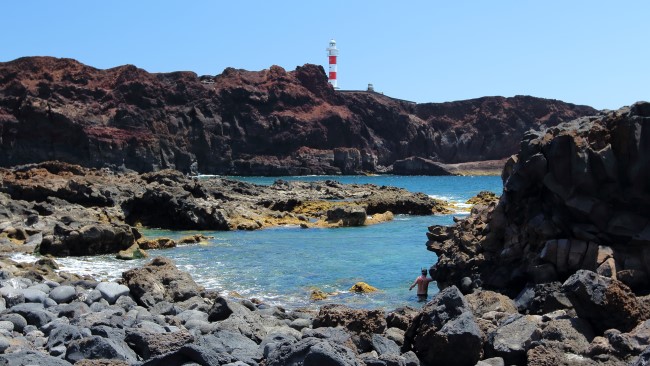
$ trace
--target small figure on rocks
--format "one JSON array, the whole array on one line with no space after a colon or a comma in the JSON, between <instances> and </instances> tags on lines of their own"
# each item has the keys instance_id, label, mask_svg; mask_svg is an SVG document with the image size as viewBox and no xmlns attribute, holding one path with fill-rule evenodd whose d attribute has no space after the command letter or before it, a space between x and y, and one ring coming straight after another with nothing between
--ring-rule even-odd
<instances>
[{"instance_id":1,"label":"small figure on rocks","mask_svg":"<svg viewBox=\"0 0 650 366\"><path fill-rule=\"evenodd\" d=\"M428 287L429 283L433 281L433 279L427 277L427 270L422 268L421 272L421 276L417 277L414 282L409 288L409 291L413 289L417 285L418 289L417 290L418 302L425 302L428 297Z\"/></svg>"}]
</instances>

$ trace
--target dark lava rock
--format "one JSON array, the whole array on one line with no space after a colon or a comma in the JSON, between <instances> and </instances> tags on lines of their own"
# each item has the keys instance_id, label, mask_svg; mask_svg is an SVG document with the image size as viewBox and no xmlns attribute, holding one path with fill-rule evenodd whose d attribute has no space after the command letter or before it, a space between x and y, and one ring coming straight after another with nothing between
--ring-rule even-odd
<instances>
[{"instance_id":1,"label":"dark lava rock","mask_svg":"<svg viewBox=\"0 0 650 366\"><path fill-rule=\"evenodd\" d=\"M647 209L647 173L650 169L650 160L644 152L650 147L650 135L643 133L648 118L644 115L648 102L639 102L632 106L581 118L539 131L530 131L523 135L519 153L510 159L503 170L504 192L496 205L473 209L469 217L444 230L444 234L431 232L428 248L438 254L438 261L431 274L442 287L461 284L462 279L469 278L476 284L515 296L529 283L540 284L565 281L578 270L589 270L621 281L638 294L646 294L650 281L650 261L645 260L650 253L650 215Z\"/></svg>"},{"instance_id":2,"label":"dark lava rock","mask_svg":"<svg viewBox=\"0 0 650 366\"><path fill-rule=\"evenodd\" d=\"M137 361L137 356L125 343L97 336L92 336L81 339L72 341L68 345L67 351L65 359L73 363L77 362L84 359L111 359L125 361L132 363Z\"/></svg>"},{"instance_id":3,"label":"dark lava rock","mask_svg":"<svg viewBox=\"0 0 650 366\"><path fill-rule=\"evenodd\" d=\"M143 331L134 330L127 330L125 341L136 353L144 359L148 359L157 356L176 351L186 344L193 341L194 337L186 331L182 331L169 333L154 333Z\"/></svg>"},{"instance_id":4,"label":"dark lava rock","mask_svg":"<svg viewBox=\"0 0 650 366\"><path fill-rule=\"evenodd\" d=\"M270 344L273 346L266 357L266 366L273 366L302 365L307 366L326 365L341 366L359 366L363 364L356 357L353 351L336 343L331 343L321 339L311 338L307 338L294 343L280 343Z\"/></svg>"},{"instance_id":5,"label":"dark lava rock","mask_svg":"<svg viewBox=\"0 0 650 366\"><path fill-rule=\"evenodd\" d=\"M208 312L208 321L212 322L224 320L228 318L234 311L230 308L226 299L222 297L217 297L214 301L212 306Z\"/></svg>"},{"instance_id":6,"label":"dark lava rock","mask_svg":"<svg viewBox=\"0 0 650 366\"><path fill-rule=\"evenodd\" d=\"M481 332L472 313L471 308L460 291L454 286L444 289L433 297L413 320L405 335L405 343L403 350L408 351L412 349L423 362L431 364L438 363L448 365L474 365L480 358L482 350Z\"/></svg>"},{"instance_id":7,"label":"dark lava rock","mask_svg":"<svg viewBox=\"0 0 650 366\"><path fill-rule=\"evenodd\" d=\"M611 328L626 332L632 330L641 320L640 304L630 289L622 283L586 270L580 270L573 275L564 283L562 287L574 306L579 317L588 320L599 333Z\"/></svg>"},{"instance_id":8,"label":"dark lava rock","mask_svg":"<svg viewBox=\"0 0 650 366\"><path fill-rule=\"evenodd\" d=\"M0 355L0 361L4 361L6 365L17 366L45 365L58 366L69 366L71 364L59 358L44 354L44 353L36 351L19 351L19 352Z\"/></svg>"},{"instance_id":9,"label":"dark lava rock","mask_svg":"<svg viewBox=\"0 0 650 366\"><path fill-rule=\"evenodd\" d=\"M198 285L194 281L188 273L178 270L172 261L166 258L161 257L157 257L145 266L127 271L122 274L125 283L129 288L131 294L137 302L146 307L151 307L160 301L183 301L200 294L204 289Z\"/></svg>"}]
</instances>

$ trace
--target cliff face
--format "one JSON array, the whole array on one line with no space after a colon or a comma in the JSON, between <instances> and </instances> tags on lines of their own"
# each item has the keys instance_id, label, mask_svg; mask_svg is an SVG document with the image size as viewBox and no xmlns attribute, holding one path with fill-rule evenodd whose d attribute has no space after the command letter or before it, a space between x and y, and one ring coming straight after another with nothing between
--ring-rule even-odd
<instances>
[{"instance_id":1,"label":"cliff face","mask_svg":"<svg viewBox=\"0 0 650 366\"><path fill-rule=\"evenodd\" d=\"M430 227L428 248L438 253L440 258L432 273L442 286L461 283L466 277L487 287L517 292L528 282L539 283L563 281L580 269L590 270L621 281L640 293L647 294L650 283L650 215L647 208L650 203L650 103L641 102L632 106L598 116L582 118L539 132L528 133L523 139L519 153L508 162L504 170L504 192L499 202L491 207L476 207L470 217L449 228Z\"/></svg>"},{"instance_id":2,"label":"cliff face","mask_svg":"<svg viewBox=\"0 0 650 366\"><path fill-rule=\"evenodd\" d=\"M593 108L531 97L489 97L449 103L412 104L392 99L380 94L335 92L328 83L323 68L308 64L288 73L277 65L257 73L229 68L216 77L200 77L190 72L152 74L130 65L100 71L70 59L31 57L0 64L0 165L5 166L51 160L59 160L91 167L121 166L143 172L166 168L216 174L328 174L388 171L395 161L416 157L447 163L504 158L515 152L525 131L596 113Z\"/></svg>"}]
</instances>

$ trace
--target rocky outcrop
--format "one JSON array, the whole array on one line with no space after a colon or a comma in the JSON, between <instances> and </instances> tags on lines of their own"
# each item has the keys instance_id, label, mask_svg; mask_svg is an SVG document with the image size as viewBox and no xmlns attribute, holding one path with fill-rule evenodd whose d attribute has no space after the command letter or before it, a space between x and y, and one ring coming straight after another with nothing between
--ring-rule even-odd
<instances>
[{"instance_id":1,"label":"rocky outcrop","mask_svg":"<svg viewBox=\"0 0 650 366\"><path fill-rule=\"evenodd\" d=\"M91 169L59 162L47 162L0 170L0 251L36 251L57 256L77 256L124 252L119 256L124 259L147 256L142 250L171 248L177 245L205 242L209 237L195 235L175 241L164 238L152 240L142 237L136 226L145 226L176 230L252 230L283 225L292 225L304 227L332 227L369 225L391 220L393 213L427 215L447 212L445 202L402 189L364 184L345 185L331 180L319 182L288 182L279 180L270 186L258 185L216 177L199 179L188 177L172 169L140 174L134 172L116 173L106 169Z\"/></svg>"},{"instance_id":2,"label":"rocky outcrop","mask_svg":"<svg viewBox=\"0 0 650 366\"><path fill-rule=\"evenodd\" d=\"M443 287L450 284L460 284L465 277L473 284L512 292L513 296L522 289L527 282L540 283L565 280L579 269L590 270L622 282L637 292L646 292L650 284L648 255L650 251L648 203L647 173L650 169L650 161L644 152L650 148L650 141L644 132L650 122L650 103L639 102L631 107L609 112L597 117L583 118L538 132L529 132L522 142L519 154L512 157L503 172L504 192L497 204L475 206L469 218L450 228L430 227L428 247L440 256L439 262L433 269L433 275Z\"/></svg>"},{"instance_id":3,"label":"rocky outcrop","mask_svg":"<svg viewBox=\"0 0 650 366\"><path fill-rule=\"evenodd\" d=\"M277 66L257 72L227 68L221 75L200 77L191 72L149 73L130 64L101 71L73 60L47 57L27 57L0 64L0 167L56 160L97 168L108 166L121 171L130 169L142 172L171 168L187 173L258 175L355 174L365 172L384 172L396 162L413 157L448 163L506 158L515 152L525 131L550 126L582 116L596 114L593 108L526 96L509 98L491 97L448 103L410 104L375 93L355 92L337 93L329 84L321 66L305 65L288 72ZM436 174L428 161L418 174Z\"/></svg>"}]
</instances>

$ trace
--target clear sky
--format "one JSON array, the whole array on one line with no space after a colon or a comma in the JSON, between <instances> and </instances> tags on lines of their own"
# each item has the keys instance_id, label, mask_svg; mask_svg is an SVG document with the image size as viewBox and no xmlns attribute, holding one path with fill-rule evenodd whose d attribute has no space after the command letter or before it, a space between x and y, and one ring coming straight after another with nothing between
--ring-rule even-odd
<instances>
[{"instance_id":1,"label":"clear sky","mask_svg":"<svg viewBox=\"0 0 650 366\"><path fill-rule=\"evenodd\" d=\"M343 89L364 89L372 82L377 90L394 97L421 102L441 102L495 95L511 96L523 94L589 105L599 109L615 109L639 100L650 100L650 1L553 0L399 1L308 1L181 1L115 0L51 1L20 0L3 2L0 6L0 62L24 56L43 55L73 58L91 66L103 69L130 63L151 72L189 70L200 74L220 74L226 66L260 71L276 64L290 71L307 62L327 66L326 49L330 37L336 39L340 51L338 85Z\"/></svg>"}]
</instances>

